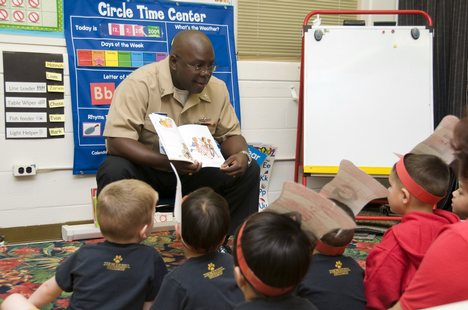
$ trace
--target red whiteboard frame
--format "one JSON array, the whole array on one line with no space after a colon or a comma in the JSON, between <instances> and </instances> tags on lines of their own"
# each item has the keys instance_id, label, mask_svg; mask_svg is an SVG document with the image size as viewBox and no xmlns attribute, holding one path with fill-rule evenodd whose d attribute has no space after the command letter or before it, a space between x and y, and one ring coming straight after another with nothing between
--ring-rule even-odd
<instances>
[{"instance_id":1,"label":"red whiteboard frame","mask_svg":"<svg viewBox=\"0 0 468 310\"><path fill-rule=\"evenodd\" d=\"M303 22L300 75L300 80L298 100L298 113L297 126L296 147L294 173L294 181L298 183L299 177L299 169L303 164L302 152L304 143L303 138L303 132L304 126L303 122L304 104L304 48L305 28L308 26L310 18L316 15L322 14L323 15L420 15L425 19L428 27L433 27L432 19L427 12L419 10L314 10L307 14ZM377 216L357 216L356 220L373 220L396 221L401 219L401 217ZM302 173L302 184L307 187L307 178L309 174Z\"/></svg>"}]
</instances>

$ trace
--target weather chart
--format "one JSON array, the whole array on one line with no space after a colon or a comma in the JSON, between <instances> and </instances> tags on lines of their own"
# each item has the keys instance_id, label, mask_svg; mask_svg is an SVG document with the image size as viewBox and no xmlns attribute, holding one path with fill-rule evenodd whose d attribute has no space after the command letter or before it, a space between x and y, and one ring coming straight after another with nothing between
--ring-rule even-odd
<instances>
[{"instance_id":1,"label":"weather chart","mask_svg":"<svg viewBox=\"0 0 468 310\"><path fill-rule=\"evenodd\" d=\"M105 156L105 142L103 135L106 118L115 88L135 69L149 63L157 62L167 57L170 49L170 43L177 32L188 29L204 31L211 40L215 49L217 70L213 74L226 83L236 113L240 116L239 96L234 42L233 7L229 5L192 3L168 1L128 1L64 0L64 29L69 61L72 106L75 141L73 174L94 174Z\"/></svg>"}]
</instances>

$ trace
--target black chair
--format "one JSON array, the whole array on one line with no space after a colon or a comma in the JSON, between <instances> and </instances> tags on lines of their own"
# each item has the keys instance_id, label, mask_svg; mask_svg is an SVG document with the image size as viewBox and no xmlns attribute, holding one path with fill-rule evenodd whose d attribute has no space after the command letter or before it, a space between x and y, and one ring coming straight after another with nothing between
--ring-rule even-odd
<instances>
[{"instance_id":1,"label":"black chair","mask_svg":"<svg viewBox=\"0 0 468 310\"><path fill-rule=\"evenodd\" d=\"M170 198L160 197L156 207L156 212L174 212L174 198Z\"/></svg>"}]
</instances>

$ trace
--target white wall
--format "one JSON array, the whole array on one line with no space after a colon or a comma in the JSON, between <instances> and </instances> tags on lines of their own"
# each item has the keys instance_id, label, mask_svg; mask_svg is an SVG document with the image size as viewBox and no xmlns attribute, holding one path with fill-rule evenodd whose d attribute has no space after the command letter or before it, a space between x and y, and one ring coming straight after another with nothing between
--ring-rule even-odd
<instances>
[{"instance_id":1,"label":"white wall","mask_svg":"<svg viewBox=\"0 0 468 310\"><path fill-rule=\"evenodd\" d=\"M0 145L0 228L57 223L92 219L92 213L90 195L90 188L95 186L94 176L73 176L71 171L73 159L73 135L68 65L64 39L48 38L36 38L6 35L2 35L0 41ZM4 91L3 61L1 51L14 51L60 53L64 54L65 66L65 137L57 139L23 140L5 140ZM16 164L37 164L38 172L36 176L28 177L13 177L12 168ZM26 68L17 68L21 71Z\"/></svg>"},{"instance_id":2,"label":"white wall","mask_svg":"<svg viewBox=\"0 0 468 310\"><path fill-rule=\"evenodd\" d=\"M361 9L366 10L398 10L398 0L360 0L359 4ZM397 21L397 17L394 15L362 15L361 18L366 21L366 25L372 25L374 21Z\"/></svg>"}]
</instances>

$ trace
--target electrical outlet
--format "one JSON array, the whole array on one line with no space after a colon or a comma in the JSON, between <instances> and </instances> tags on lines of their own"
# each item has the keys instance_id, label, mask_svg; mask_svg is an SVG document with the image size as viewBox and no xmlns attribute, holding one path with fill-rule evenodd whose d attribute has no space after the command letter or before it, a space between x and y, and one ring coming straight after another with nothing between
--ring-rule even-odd
<instances>
[{"instance_id":1,"label":"electrical outlet","mask_svg":"<svg viewBox=\"0 0 468 310\"><path fill-rule=\"evenodd\" d=\"M14 165L13 168L13 175L18 177L21 176L31 176L36 175L36 165L34 164L31 164L27 165Z\"/></svg>"}]
</instances>

